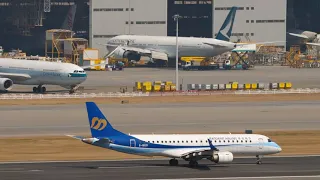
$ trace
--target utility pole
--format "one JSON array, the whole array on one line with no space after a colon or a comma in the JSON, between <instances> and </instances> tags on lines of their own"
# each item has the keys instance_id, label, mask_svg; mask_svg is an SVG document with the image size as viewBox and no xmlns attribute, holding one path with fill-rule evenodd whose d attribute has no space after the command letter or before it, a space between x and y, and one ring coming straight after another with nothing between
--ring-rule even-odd
<instances>
[{"instance_id":1,"label":"utility pole","mask_svg":"<svg viewBox=\"0 0 320 180\"><path fill-rule=\"evenodd\" d=\"M179 82L178 69L178 58L179 60L178 51L179 50L178 47L179 49L178 43L178 39L179 23L179 18L180 18L179 14L174 15L173 17L176 22L176 64L175 62L176 66L175 77L176 90L178 90L179 92L180 88Z\"/></svg>"}]
</instances>

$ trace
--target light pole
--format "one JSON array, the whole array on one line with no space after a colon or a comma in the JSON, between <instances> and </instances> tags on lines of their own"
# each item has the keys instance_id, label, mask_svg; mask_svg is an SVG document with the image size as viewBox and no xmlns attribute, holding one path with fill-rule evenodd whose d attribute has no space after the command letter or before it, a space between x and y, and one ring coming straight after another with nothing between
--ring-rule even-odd
<instances>
[{"instance_id":1,"label":"light pole","mask_svg":"<svg viewBox=\"0 0 320 180\"><path fill-rule=\"evenodd\" d=\"M176 64L175 62L176 66L175 76L176 82L175 80L176 88L179 92L180 88L179 82L178 71L178 58L179 60L178 56L179 58L178 53L178 39L179 23L179 18L180 18L179 14L174 15L173 17L176 22Z\"/></svg>"}]
</instances>

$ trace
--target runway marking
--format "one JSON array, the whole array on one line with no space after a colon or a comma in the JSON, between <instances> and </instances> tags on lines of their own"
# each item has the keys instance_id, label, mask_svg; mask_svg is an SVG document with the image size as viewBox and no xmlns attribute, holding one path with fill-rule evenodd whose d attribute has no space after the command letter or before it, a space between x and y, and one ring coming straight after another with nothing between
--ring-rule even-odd
<instances>
[{"instance_id":1,"label":"runway marking","mask_svg":"<svg viewBox=\"0 0 320 180\"><path fill-rule=\"evenodd\" d=\"M73 160L67 161L69 160L63 161L26 161L8 162L0 162L0 164L29 164L54 163L76 163L95 162L115 162L134 161L160 161L169 160L169 158L157 158L153 159L128 159L110 160ZM295 155L289 156L266 156L262 159L275 158L298 158L315 157L320 157L320 155L301 155L293 156ZM244 157L235 157L235 159L253 159L256 157L246 156Z\"/></svg>"},{"instance_id":2,"label":"runway marking","mask_svg":"<svg viewBox=\"0 0 320 180\"><path fill-rule=\"evenodd\" d=\"M147 179L150 180L228 180L245 179L270 179L279 178L277 179L284 178L319 178L320 176L320 175L309 175L311 176L305 175L307 176L271 176L255 177L229 177L213 178L185 178L169 179Z\"/></svg>"},{"instance_id":3,"label":"runway marking","mask_svg":"<svg viewBox=\"0 0 320 180\"><path fill-rule=\"evenodd\" d=\"M113 166L107 167L107 166L105 167L98 167L98 169L124 169L139 168L161 168L166 166Z\"/></svg>"}]
</instances>

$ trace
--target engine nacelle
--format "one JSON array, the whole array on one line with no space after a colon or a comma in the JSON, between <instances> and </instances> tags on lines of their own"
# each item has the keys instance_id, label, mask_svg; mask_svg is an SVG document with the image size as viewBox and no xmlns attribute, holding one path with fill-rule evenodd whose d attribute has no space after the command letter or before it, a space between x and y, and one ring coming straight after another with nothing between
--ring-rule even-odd
<instances>
[{"instance_id":1,"label":"engine nacelle","mask_svg":"<svg viewBox=\"0 0 320 180\"><path fill-rule=\"evenodd\" d=\"M217 152L213 153L213 155L210 160L216 163L221 163L219 164L227 163L231 163L233 160L233 154L231 152L225 151L227 152Z\"/></svg>"},{"instance_id":2,"label":"engine nacelle","mask_svg":"<svg viewBox=\"0 0 320 180\"><path fill-rule=\"evenodd\" d=\"M4 91L5 90L11 90L13 85L13 81L11 79L5 78L0 78L0 90Z\"/></svg>"},{"instance_id":3,"label":"engine nacelle","mask_svg":"<svg viewBox=\"0 0 320 180\"><path fill-rule=\"evenodd\" d=\"M130 61L132 60L136 61L139 61L141 57L141 55L134 51L128 51L121 49L117 50L115 53L114 51L114 56L117 58L127 58L129 62Z\"/></svg>"}]
</instances>

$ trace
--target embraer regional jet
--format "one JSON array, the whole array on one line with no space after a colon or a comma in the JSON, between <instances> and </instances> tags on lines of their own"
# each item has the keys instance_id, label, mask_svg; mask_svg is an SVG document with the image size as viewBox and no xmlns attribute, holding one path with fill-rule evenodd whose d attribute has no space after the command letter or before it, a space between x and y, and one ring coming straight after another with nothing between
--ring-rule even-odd
<instances>
[{"instance_id":1,"label":"embraer regional jet","mask_svg":"<svg viewBox=\"0 0 320 180\"><path fill-rule=\"evenodd\" d=\"M207 159L216 163L231 163L235 155L257 156L257 164L261 164L261 157L264 155L276 154L282 151L281 147L274 142L269 138L263 135L253 134L209 134L159 135L154 134L134 135L128 135L113 128L112 126L94 102L87 102L86 105L92 137L88 138L71 135L68 136L78 139L85 143L96 146L113 150L120 152L144 156L162 156L172 158L169 162L170 165L174 166L178 165L178 158L188 161L190 166L193 167L198 165L197 161L203 159Z\"/></svg>"}]
</instances>

